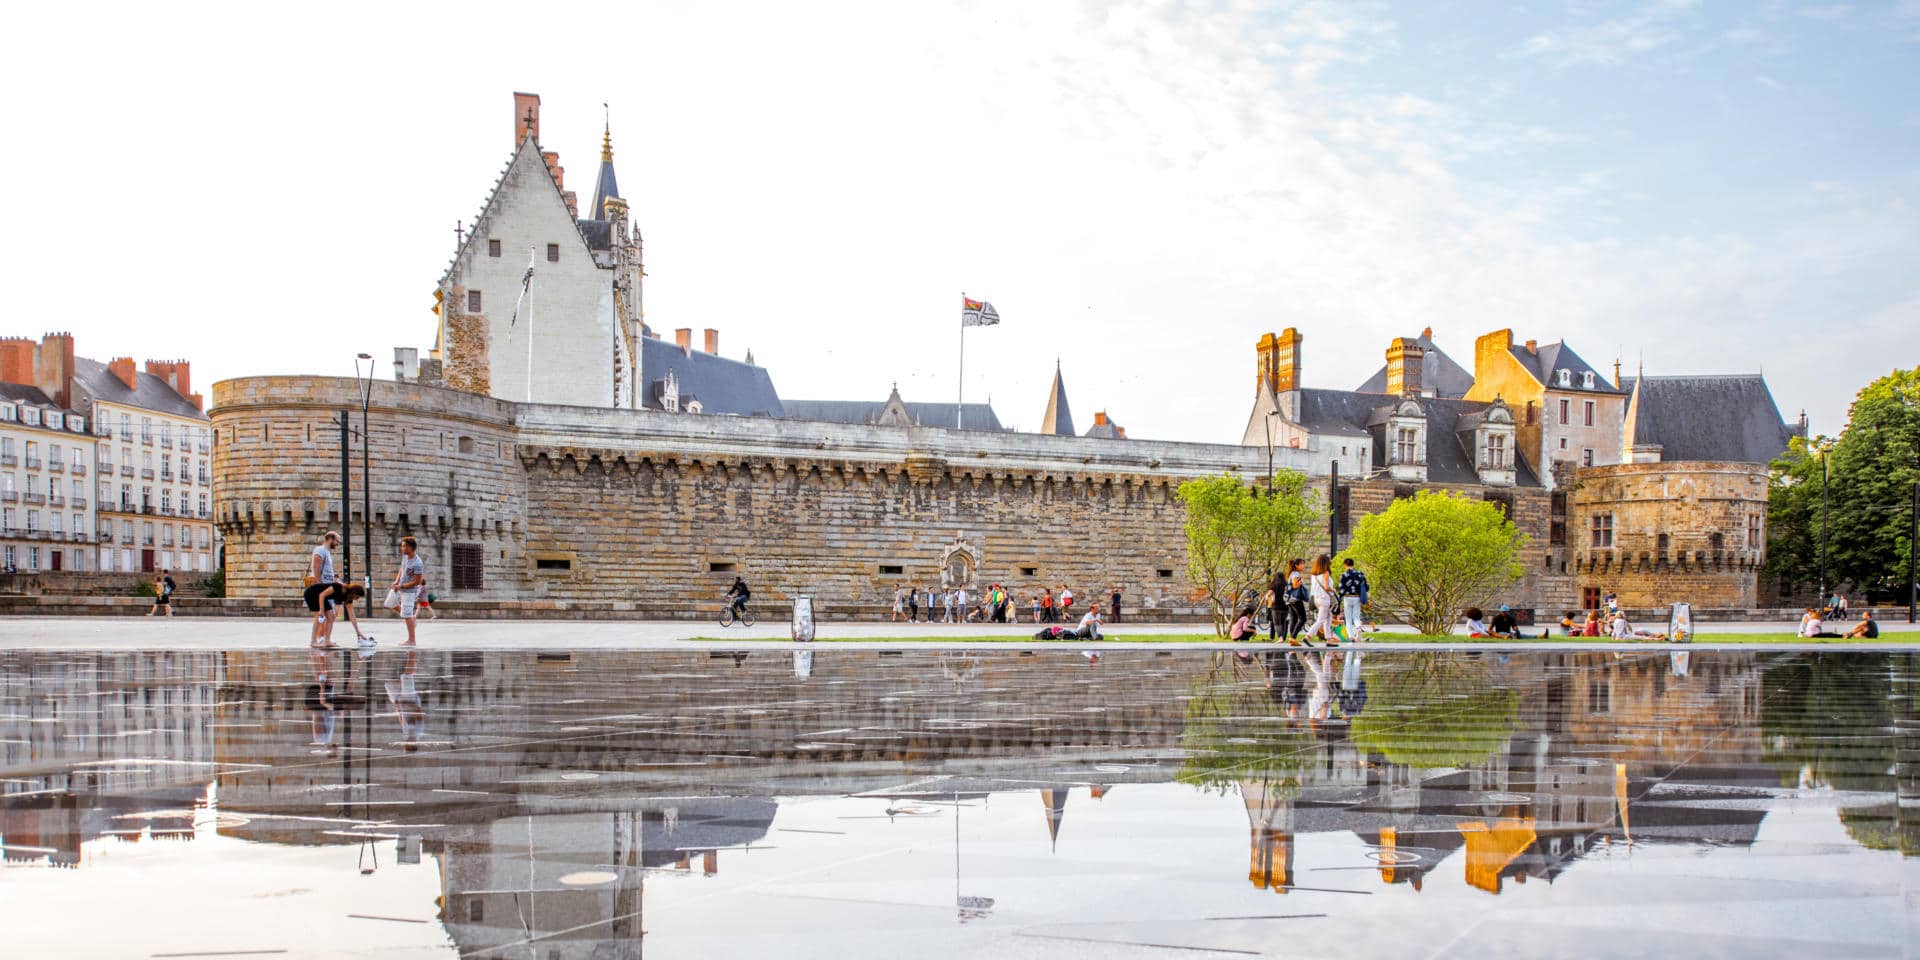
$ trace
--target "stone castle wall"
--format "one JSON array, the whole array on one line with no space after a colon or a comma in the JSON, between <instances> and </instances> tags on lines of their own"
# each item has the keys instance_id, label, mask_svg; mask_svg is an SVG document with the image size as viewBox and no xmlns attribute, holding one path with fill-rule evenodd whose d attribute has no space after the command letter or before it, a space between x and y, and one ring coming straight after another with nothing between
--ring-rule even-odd
<instances>
[{"instance_id":1,"label":"stone castle wall","mask_svg":"<svg viewBox=\"0 0 1920 960\"><path fill-rule=\"evenodd\" d=\"M362 519L360 393L354 380L322 377L260 377L220 382L214 386L214 517L225 539L228 595L235 597L297 596L311 551L327 528L352 533L355 577L368 563L361 541ZM448 591L452 543L478 544L493 569L517 567L523 537L525 474L516 457L511 404L468 393L375 381L369 411L374 584L384 584L397 568L397 538L409 534L418 536L435 593ZM338 414L351 410L350 496L342 503ZM519 591L496 576L482 590L461 593L468 598L511 598Z\"/></svg>"},{"instance_id":2,"label":"stone castle wall","mask_svg":"<svg viewBox=\"0 0 1920 960\"><path fill-rule=\"evenodd\" d=\"M1756 605L1757 572L1764 559L1768 474L1765 465L1727 462L1658 462L1637 464L1617 464L1580 470L1570 497L1569 541L1576 578L1583 589L1614 590L1623 606L1648 608L1686 600L1696 607L1743 608ZM1596 516L1612 517L1612 545L1596 545L1593 533Z\"/></svg>"},{"instance_id":3,"label":"stone castle wall","mask_svg":"<svg viewBox=\"0 0 1920 960\"><path fill-rule=\"evenodd\" d=\"M451 598L633 601L649 612L710 613L735 574L746 576L763 601L809 592L825 610L869 609L889 598L896 583L938 586L956 570L975 588L1000 580L1021 594L1067 583L1084 597L1120 583L1131 609L1185 602L1183 514L1173 492L1184 479L1227 471L1258 477L1266 468L1266 450L1247 447L965 432L508 403L455 391L382 381L373 388L371 418L373 569L376 585L391 576L398 536L418 536L434 593ZM294 595L319 533L351 522L362 567L359 440L353 440L350 502L340 503L338 411L349 408L357 431L359 396L351 379L261 376L215 385L215 514L227 539L228 590L235 597ZM479 546L481 588L456 588L450 570L456 545ZM1281 450L1277 465L1299 467Z\"/></svg>"},{"instance_id":4,"label":"stone castle wall","mask_svg":"<svg viewBox=\"0 0 1920 960\"><path fill-rule=\"evenodd\" d=\"M975 590L998 580L1020 596L1065 583L1085 598L1120 584L1130 611L1187 605L1182 508L1173 492L1184 479L1230 471L1255 479L1267 469L1264 447L966 432L511 403L451 390L378 381L371 402L373 576L379 585L393 574L398 536L419 537L433 592L451 600L632 602L636 614L706 616L735 576L746 576L767 609L794 593L812 594L825 616L870 615L882 609L897 583L936 587L957 573ZM1562 545L1549 538L1553 494L1525 487L1499 490L1529 542L1521 554L1526 578L1502 601L1550 615L1578 606L1582 587L1617 589L1628 606L1652 606L1683 598L1703 607L1751 607L1757 555L1734 556L1726 545L1744 546L1744 510L1765 510L1764 469L1728 464L1646 464L1581 470ZM354 380L311 377L259 377L215 384L214 512L227 543L228 592L235 597L295 597L312 547L324 529L352 527L356 570L364 567L358 436L353 441L350 503L340 502L338 411L360 406ZM1409 487L1379 480L1350 483L1350 522L1383 510ZM1613 550L1587 549L1590 515L1603 507L1617 516ZM1671 553L1664 566L1648 558L1656 531L1669 532ZM1278 449L1276 467L1303 469L1305 451ZM473 582L454 582L456 546L470 568ZM1726 532L1718 560L1707 546L1710 529Z\"/></svg>"}]
</instances>

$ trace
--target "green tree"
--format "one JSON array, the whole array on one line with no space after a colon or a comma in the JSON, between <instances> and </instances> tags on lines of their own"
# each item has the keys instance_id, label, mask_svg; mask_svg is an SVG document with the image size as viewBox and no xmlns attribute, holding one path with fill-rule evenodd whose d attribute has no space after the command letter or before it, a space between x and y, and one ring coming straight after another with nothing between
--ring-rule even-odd
<instances>
[{"instance_id":1,"label":"green tree","mask_svg":"<svg viewBox=\"0 0 1920 960\"><path fill-rule=\"evenodd\" d=\"M1258 594L1273 571L1284 567L1288 557L1305 555L1324 515L1317 499L1311 498L1305 473L1283 470L1276 474L1271 491L1256 490L1235 476L1225 475L1187 480L1177 492L1186 508L1187 573L1189 581L1205 595L1211 607L1216 634L1223 635L1238 605Z\"/></svg>"},{"instance_id":2,"label":"green tree","mask_svg":"<svg viewBox=\"0 0 1920 960\"><path fill-rule=\"evenodd\" d=\"M1529 538L1516 530L1497 505L1481 499L1423 490L1410 499L1396 500L1386 511L1362 518L1344 555L1354 560L1371 578L1371 602L1387 616L1412 625L1422 634L1445 635L1466 606L1487 606L1524 574L1517 554Z\"/></svg>"},{"instance_id":3,"label":"green tree","mask_svg":"<svg viewBox=\"0 0 1920 960\"><path fill-rule=\"evenodd\" d=\"M1374 671L1371 696L1366 710L1351 722L1351 738L1356 745L1389 761L1421 769L1475 767L1507 744L1517 723L1519 693L1494 681L1488 663L1478 655L1418 653L1395 659L1390 669Z\"/></svg>"},{"instance_id":4,"label":"green tree","mask_svg":"<svg viewBox=\"0 0 1920 960\"><path fill-rule=\"evenodd\" d=\"M1894 371L1861 389L1850 409L1848 424L1828 446L1823 438L1794 440L1787 452L1773 463L1769 505L1768 574L1795 586L1818 584L1820 541L1825 533L1829 587L1847 582L1867 591L1899 591L1906 582L1912 488L1920 476L1920 368ZM1825 462L1825 504L1823 521L1823 455Z\"/></svg>"}]
</instances>

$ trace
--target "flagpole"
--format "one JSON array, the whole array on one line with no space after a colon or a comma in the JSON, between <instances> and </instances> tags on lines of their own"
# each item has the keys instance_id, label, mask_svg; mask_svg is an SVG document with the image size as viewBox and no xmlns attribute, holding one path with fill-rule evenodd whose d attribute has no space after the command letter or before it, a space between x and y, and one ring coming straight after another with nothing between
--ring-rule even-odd
<instances>
[{"instance_id":1,"label":"flagpole","mask_svg":"<svg viewBox=\"0 0 1920 960\"><path fill-rule=\"evenodd\" d=\"M525 403L531 403L534 347L533 328L533 298L531 292L531 280L535 259L535 247L529 246L529 264L523 292L527 302L528 328L525 332L527 340L527 350L525 384Z\"/></svg>"},{"instance_id":2,"label":"flagpole","mask_svg":"<svg viewBox=\"0 0 1920 960\"><path fill-rule=\"evenodd\" d=\"M964 355L965 333L967 327L965 315L965 295L963 291L963 316L960 328L959 367L955 430L962 430L962 424L964 393Z\"/></svg>"}]
</instances>

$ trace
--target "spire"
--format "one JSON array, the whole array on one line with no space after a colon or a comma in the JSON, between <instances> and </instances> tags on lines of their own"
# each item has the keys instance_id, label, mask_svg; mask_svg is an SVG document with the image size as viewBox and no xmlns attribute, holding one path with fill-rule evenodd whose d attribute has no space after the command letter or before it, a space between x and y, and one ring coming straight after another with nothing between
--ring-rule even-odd
<instances>
[{"instance_id":1,"label":"spire","mask_svg":"<svg viewBox=\"0 0 1920 960\"><path fill-rule=\"evenodd\" d=\"M1065 395L1059 359L1056 359L1056 370L1040 429L1041 434L1068 436L1076 435L1067 399Z\"/></svg>"},{"instance_id":2,"label":"spire","mask_svg":"<svg viewBox=\"0 0 1920 960\"><path fill-rule=\"evenodd\" d=\"M600 164L592 204L589 210L589 219L598 220L606 219L604 204L607 199L620 197L613 162L613 153L611 145L610 113L603 126L603 143ZM607 106L603 102L603 110Z\"/></svg>"}]
</instances>

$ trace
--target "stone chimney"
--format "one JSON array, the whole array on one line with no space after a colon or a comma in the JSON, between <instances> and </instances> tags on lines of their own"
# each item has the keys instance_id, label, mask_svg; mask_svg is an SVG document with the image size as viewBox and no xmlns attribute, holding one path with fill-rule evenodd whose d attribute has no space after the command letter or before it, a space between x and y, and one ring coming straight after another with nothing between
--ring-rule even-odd
<instances>
[{"instance_id":1,"label":"stone chimney","mask_svg":"<svg viewBox=\"0 0 1920 960\"><path fill-rule=\"evenodd\" d=\"M540 99L539 94L515 92L513 96L514 107L513 128L513 143L516 149L530 131L537 143L539 139L539 123Z\"/></svg>"},{"instance_id":2,"label":"stone chimney","mask_svg":"<svg viewBox=\"0 0 1920 960\"><path fill-rule=\"evenodd\" d=\"M692 328L677 328L675 331L675 343L685 351L690 351L693 331Z\"/></svg>"},{"instance_id":3,"label":"stone chimney","mask_svg":"<svg viewBox=\"0 0 1920 960\"><path fill-rule=\"evenodd\" d=\"M1386 393L1396 396L1419 396L1422 389L1422 374L1424 351L1416 339L1401 337L1393 340L1386 350Z\"/></svg>"},{"instance_id":4,"label":"stone chimney","mask_svg":"<svg viewBox=\"0 0 1920 960\"><path fill-rule=\"evenodd\" d=\"M110 372L116 377L130 390L136 389L137 384L136 371L132 357L116 357L108 365Z\"/></svg>"},{"instance_id":5,"label":"stone chimney","mask_svg":"<svg viewBox=\"0 0 1920 960\"><path fill-rule=\"evenodd\" d=\"M35 370L37 355L37 346L32 340L22 337L0 338L0 382L28 385L35 383Z\"/></svg>"},{"instance_id":6,"label":"stone chimney","mask_svg":"<svg viewBox=\"0 0 1920 960\"><path fill-rule=\"evenodd\" d=\"M1102 426L1108 424L1108 414L1102 410L1094 414L1094 427Z\"/></svg>"},{"instance_id":7,"label":"stone chimney","mask_svg":"<svg viewBox=\"0 0 1920 960\"><path fill-rule=\"evenodd\" d=\"M1257 389L1271 389L1277 393L1299 389L1302 336L1291 326L1277 335L1270 333L1263 336L1257 344Z\"/></svg>"},{"instance_id":8,"label":"stone chimney","mask_svg":"<svg viewBox=\"0 0 1920 960\"><path fill-rule=\"evenodd\" d=\"M1494 331L1477 338L1475 345L1474 378L1476 385L1502 383L1501 372L1511 368L1510 354L1514 336L1509 328Z\"/></svg>"},{"instance_id":9,"label":"stone chimney","mask_svg":"<svg viewBox=\"0 0 1920 960\"><path fill-rule=\"evenodd\" d=\"M704 335L705 352L709 354L719 355L719 334L716 328L705 328Z\"/></svg>"},{"instance_id":10,"label":"stone chimney","mask_svg":"<svg viewBox=\"0 0 1920 960\"><path fill-rule=\"evenodd\" d=\"M47 333L43 338L36 366L36 384L62 408L71 408L73 398L72 383L75 366L74 338L70 332Z\"/></svg>"}]
</instances>

